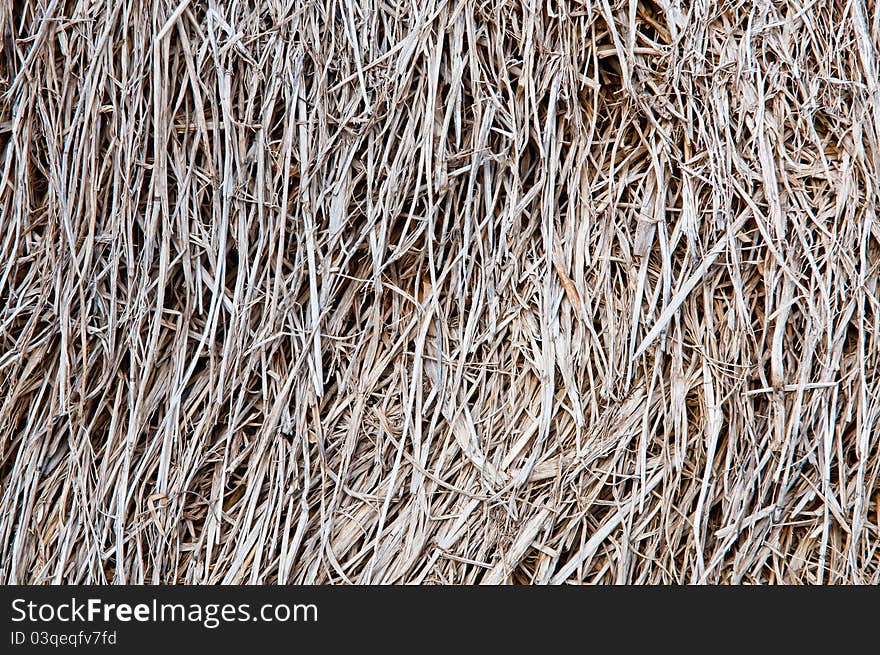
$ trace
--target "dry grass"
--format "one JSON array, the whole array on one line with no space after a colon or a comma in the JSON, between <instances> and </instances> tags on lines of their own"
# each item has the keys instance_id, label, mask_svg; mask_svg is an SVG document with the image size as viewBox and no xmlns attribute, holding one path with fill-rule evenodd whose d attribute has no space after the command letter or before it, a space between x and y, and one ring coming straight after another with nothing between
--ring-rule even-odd
<instances>
[{"instance_id":1,"label":"dry grass","mask_svg":"<svg viewBox=\"0 0 880 655\"><path fill-rule=\"evenodd\" d=\"M613 583L878 583L880 574L880 415L877 200L880 175L880 9L875 1L467 0L3 1L0 13L0 485L0 580L10 583Z\"/></svg>"}]
</instances>

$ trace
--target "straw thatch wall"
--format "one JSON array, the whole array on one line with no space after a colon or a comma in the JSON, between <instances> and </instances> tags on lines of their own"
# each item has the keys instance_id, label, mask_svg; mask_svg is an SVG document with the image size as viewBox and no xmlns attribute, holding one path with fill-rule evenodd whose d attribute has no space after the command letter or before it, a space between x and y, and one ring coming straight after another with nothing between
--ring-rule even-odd
<instances>
[{"instance_id":1,"label":"straw thatch wall","mask_svg":"<svg viewBox=\"0 0 880 655\"><path fill-rule=\"evenodd\" d=\"M816 2L749 0L245 0L3 0L0 15L0 577L4 582L415 583L699 582L876 583L880 574L878 200L880 165L880 10L874 0Z\"/></svg>"}]
</instances>

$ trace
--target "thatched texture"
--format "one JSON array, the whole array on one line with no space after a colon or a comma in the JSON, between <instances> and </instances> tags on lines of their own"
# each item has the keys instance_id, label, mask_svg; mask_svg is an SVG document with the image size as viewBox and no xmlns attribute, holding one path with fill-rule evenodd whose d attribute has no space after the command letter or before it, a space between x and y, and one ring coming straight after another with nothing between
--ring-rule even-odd
<instances>
[{"instance_id":1,"label":"thatched texture","mask_svg":"<svg viewBox=\"0 0 880 655\"><path fill-rule=\"evenodd\" d=\"M880 10L874 1L494 0L169 0L4 0L0 17L0 155L0 580L11 582L245 583L878 582L880 567L880 378L878 181L880 177Z\"/></svg>"}]
</instances>

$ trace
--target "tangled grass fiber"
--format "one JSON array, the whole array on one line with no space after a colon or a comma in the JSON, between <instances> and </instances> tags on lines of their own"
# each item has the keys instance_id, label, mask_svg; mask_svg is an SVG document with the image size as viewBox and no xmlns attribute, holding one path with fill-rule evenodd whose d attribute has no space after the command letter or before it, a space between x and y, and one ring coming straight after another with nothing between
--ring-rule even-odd
<instances>
[{"instance_id":1,"label":"tangled grass fiber","mask_svg":"<svg viewBox=\"0 0 880 655\"><path fill-rule=\"evenodd\" d=\"M2 0L0 58L0 580L9 583L867 583L880 582L878 195L880 179L880 6L867 0L286 0Z\"/></svg>"}]
</instances>

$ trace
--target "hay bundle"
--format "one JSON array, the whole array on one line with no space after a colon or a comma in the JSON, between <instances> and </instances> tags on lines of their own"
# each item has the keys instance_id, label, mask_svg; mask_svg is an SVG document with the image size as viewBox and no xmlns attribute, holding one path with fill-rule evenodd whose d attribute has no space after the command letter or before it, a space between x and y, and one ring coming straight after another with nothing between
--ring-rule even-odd
<instances>
[{"instance_id":1,"label":"hay bundle","mask_svg":"<svg viewBox=\"0 0 880 655\"><path fill-rule=\"evenodd\" d=\"M7 583L431 583L696 582L877 583L880 560L878 341L880 10L875 2L615 0L334 0L217 2L200 0L39 0L2 4L0 237L0 578Z\"/></svg>"}]
</instances>

